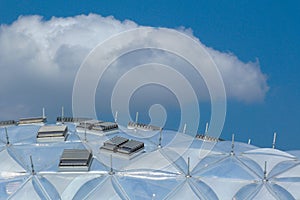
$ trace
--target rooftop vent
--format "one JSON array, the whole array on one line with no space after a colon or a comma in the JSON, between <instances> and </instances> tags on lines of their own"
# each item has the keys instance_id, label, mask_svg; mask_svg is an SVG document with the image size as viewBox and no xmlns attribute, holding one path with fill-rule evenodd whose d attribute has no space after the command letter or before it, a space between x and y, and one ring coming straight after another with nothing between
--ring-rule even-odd
<instances>
[{"instance_id":1,"label":"rooftop vent","mask_svg":"<svg viewBox=\"0 0 300 200\"><path fill-rule=\"evenodd\" d=\"M144 149L144 144L145 143L134 140L129 140L129 141L119 146L121 147L118 148L118 152L128 154L130 154L141 150Z\"/></svg>"},{"instance_id":2,"label":"rooftop vent","mask_svg":"<svg viewBox=\"0 0 300 200\"><path fill-rule=\"evenodd\" d=\"M96 124L91 128L95 130L100 130L106 132L104 131L108 131L118 129L118 127L117 123L111 122L102 122L98 124Z\"/></svg>"},{"instance_id":3,"label":"rooftop vent","mask_svg":"<svg viewBox=\"0 0 300 200\"><path fill-rule=\"evenodd\" d=\"M84 121L80 122L78 126L77 125L77 130L78 132L82 132L86 131L90 133L103 134L111 133L116 131L117 129L118 131L118 124L114 122L106 122L95 120L87 120L89 121Z\"/></svg>"},{"instance_id":4,"label":"rooftop vent","mask_svg":"<svg viewBox=\"0 0 300 200\"><path fill-rule=\"evenodd\" d=\"M16 125L16 122L13 120L9 120L5 121L0 121L0 127L3 126L9 126Z\"/></svg>"},{"instance_id":5,"label":"rooftop vent","mask_svg":"<svg viewBox=\"0 0 300 200\"><path fill-rule=\"evenodd\" d=\"M220 141L220 139L215 137L210 136L208 135L198 134L197 133L196 138L199 139L207 141L216 142Z\"/></svg>"},{"instance_id":6,"label":"rooftop vent","mask_svg":"<svg viewBox=\"0 0 300 200\"><path fill-rule=\"evenodd\" d=\"M150 125L140 123L134 122L129 122L127 128L130 129L137 129L145 131L158 131L162 129L161 127Z\"/></svg>"},{"instance_id":7,"label":"rooftop vent","mask_svg":"<svg viewBox=\"0 0 300 200\"><path fill-rule=\"evenodd\" d=\"M59 126L42 126L39 130L37 136L37 141L40 142L58 142L65 141L68 130L67 126L63 125Z\"/></svg>"},{"instance_id":8,"label":"rooftop vent","mask_svg":"<svg viewBox=\"0 0 300 200\"><path fill-rule=\"evenodd\" d=\"M92 153L85 149L65 149L60 159L59 167L59 171L63 172L76 171L89 171L90 166L92 162Z\"/></svg>"},{"instance_id":9,"label":"rooftop vent","mask_svg":"<svg viewBox=\"0 0 300 200\"><path fill-rule=\"evenodd\" d=\"M126 138L118 136L116 136L106 141L100 149L101 150L107 151L111 153L112 152L118 155L124 156L124 155L130 158L137 153L142 151L144 148L144 143L139 141L134 140L130 140Z\"/></svg>"},{"instance_id":10,"label":"rooftop vent","mask_svg":"<svg viewBox=\"0 0 300 200\"><path fill-rule=\"evenodd\" d=\"M44 117L34 117L32 118L23 118L19 119L18 123L19 125L34 124L38 123L39 125L39 123L44 124L46 122L46 118Z\"/></svg>"},{"instance_id":11,"label":"rooftop vent","mask_svg":"<svg viewBox=\"0 0 300 200\"><path fill-rule=\"evenodd\" d=\"M121 145L127 142L128 141L130 140L128 139L123 137L117 136L114 137L109 140L107 140L101 148L102 149L104 149L116 152L117 150L120 146Z\"/></svg>"},{"instance_id":12,"label":"rooftop vent","mask_svg":"<svg viewBox=\"0 0 300 200\"><path fill-rule=\"evenodd\" d=\"M67 117L57 117L56 121L59 122L65 122L78 123L84 121L89 120L89 118L81 118Z\"/></svg>"}]
</instances>

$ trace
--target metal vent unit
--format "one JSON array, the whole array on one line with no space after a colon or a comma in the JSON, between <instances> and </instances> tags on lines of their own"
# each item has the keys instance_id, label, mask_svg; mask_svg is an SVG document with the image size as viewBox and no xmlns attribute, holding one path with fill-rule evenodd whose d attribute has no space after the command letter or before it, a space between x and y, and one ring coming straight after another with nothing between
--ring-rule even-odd
<instances>
[{"instance_id":1,"label":"metal vent unit","mask_svg":"<svg viewBox=\"0 0 300 200\"><path fill-rule=\"evenodd\" d=\"M40 124L44 124L46 122L46 118L44 117L34 117L32 118L23 118L19 119L18 124L19 125L34 124L38 124L36 123Z\"/></svg>"},{"instance_id":2,"label":"metal vent unit","mask_svg":"<svg viewBox=\"0 0 300 200\"><path fill-rule=\"evenodd\" d=\"M162 128L157 126L144 124L135 122L129 122L127 128L130 129L137 129L145 131L158 131L162 129Z\"/></svg>"},{"instance_id":3,"label":"metal vent unit","mask_svg":"<svg viewBox=\"0 0 300 200\"><path fill-rule=\"evenodd\" d=\"M40 142L58 142L65 141L67 135L68 129L69 128L65 125L62 125L58 126L42 126L39 130L37 136L37 141Z\"/></svg>"},{"instance_id":4,"label":"metal vent unit","mask_svg":"<svg viewBox=\"0 0 300 200\"><path fill-rule=\"evenodd\" d=\"M100 122L102 123L96 124L91 128L95 130L100 130L104 132L107 131L109 131L113 130L118 129L118 127L117 123L111 122Z\"/></svg>"},{"instance_id":5,"label":"metal vent unit","mask_svg":"<svg viewBox=\"0 0 300 200\"><path fill-rule=\"evenodd\" d=\"M13 120L9 120L5 121L0 121L0 127L3 126L9 126L16 125L16 122Z\"/></svg>"},{"instance_id":6,"label":"metal vent unit","mask_svg":"<svg viewBox=\"0 0 300 200\"><path fill-rule=\"evenodd\" d=\"M81 121L79 124L78 126L77 124L77 128L85 130L84 129L90 130L95 126L101 123L102 123L102 121L96 120L84 120L86 121Z\"/></svg>"},{"instance_id":7,"label":"metal vent unit","mask_svg":"<svg viewBox=\"0 0 300 200\"><path fill-rule=\"evenodd\" d=\"M67 117L57 117L56 121L59 122L65 122L74 123L78 123L83 121L90 120L89 118L81 118Z\"/></svg>"},{"instance_id":8,"label":"metal vent unit","mask_svg":"<svg viewBox=\"0 0 300 200\"><path fill-rule=\"evenodd\" d=\"M198 134L197 133L196 138L199 139L207 141L216 142L220 141L220 139L215 137L210 136L208 135Z\"/></svg>"},{"instance_id":9,"label":"metal vent unit","mask_svg":"<svg viewBox=\"0 0 300 200\"><path fill-rule=\"evenodd\" d=\"M100 149L101 150L107 151L111 153L112 152L116 154L117 155L123 156L127 156L127 158L131 158L132 156L137 154L137 153L142 151L144 148L144 143L139 141L134 140L130 140L126 138L118 136L116 136L106 141Z\"/></svg>"},{"instance_id":10,"label":"metal vent unit","mask_svg":"<svg viewBox=\"0 0 300 200\"><path fill-rule=\"evenodd\" d=\"M102 149L103 149L116 152L117 150L120 146L121 145L129 141L129 139L123 137L117 136L114 137L109 140L107 140L101 148Z\"/></svg>"},{"instance_id":11,"label":"metal vent unit","mask_svg":"<svg viewBox=\"0 0 300 200\"><path fill-rule=\"evenodd\" d=\"M63 172L78 171L89 171L92 161L92 153L85 149L65 149L60 159L59 167L59 171Z\"/></svg>"},{"instance_id":12,"label":"metal vent unit","mask_svg":"<svg viewBox=\"0 0 300 200\"><path fill-rule=\"evenodd\" d=\"M78 132L86 132L98 134L103 134L112 133L118 130L118 124L114 122L106 122L95 120L87 120L89 121L84 121L80 122L78 126L76 127Z\"/></svg>"},{"instance_id":13,"label":"metal vent unit","mask_svg":"<svg viewBox=\"0 0 300 200\"><path fill-rule=\"evenodd\" d=\"M131 154L139 151L144 149L144 144L145 143L134 140L130 140L125 143L121 145L120 146L117 150L118 152L127 154Z\"/></svg>"}]
</instances>

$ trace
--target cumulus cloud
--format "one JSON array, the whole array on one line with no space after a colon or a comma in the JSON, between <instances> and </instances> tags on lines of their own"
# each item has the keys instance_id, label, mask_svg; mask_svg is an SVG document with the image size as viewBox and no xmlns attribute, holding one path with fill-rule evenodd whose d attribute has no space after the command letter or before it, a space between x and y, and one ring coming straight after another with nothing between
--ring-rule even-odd
<instances>
[{"instance_id":1,"label":"cumulus cloud","mask_svg":"<svg viewBox=\"0 0 300 200\"><path fill-rule=\"evenodd\" d=\"M53 17L49 20L45 20L40 16L20 16L14 23L7 25L1 25L0 30L0 92L1 96L0 103L0 119L10 116L15 118L21 115L32 115L32 113L38 113L40 108L46 106L50 112L57 113L61 105L68 105L67 110L71 111L72 88L76 73L84 59L93 48L113 35L124 31L139 27L139 25L130 20L120 21L112 17L104 17L94 14L80 15L74 17L60 18ZM262 73L258 62L251 62L245 63L239 60L235 55L228 53L223 53L208 47L206 47L202 44L212 56L222 75L226 87L227 97L244 102L253 102L262 101L268 89L266 81L266 76ZM185 29L181 27L180 30L193 37L191 29ZM158 56L154 52L153 57ZM6 112L10 112L8 116Z\"/></svg>"},{"instance_id":2,"label":"cumulus cloud","mask_svg":"<svg viewBox=\"0 0 300 200\"><path fill-rule=\"evenodd\" d=\"M238 100L250 103L250 102L263 101L264 98L269 88L266 81L266 75L263 74L260 69L259 63L258 61L254 62L249 62L245 63L239 60L238 57L231 53L223 53L218 51L211 48L206 48L208 52L209 52L221 73L225 86L227 95L229 98Z\"/></svg>"}]
</instances>

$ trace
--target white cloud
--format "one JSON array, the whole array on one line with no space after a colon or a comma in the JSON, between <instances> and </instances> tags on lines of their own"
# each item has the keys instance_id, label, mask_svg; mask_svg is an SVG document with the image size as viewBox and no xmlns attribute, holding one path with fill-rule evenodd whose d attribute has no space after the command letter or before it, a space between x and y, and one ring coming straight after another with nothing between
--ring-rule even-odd
<instances>
[{"instance_id":1,"label":"white cloud","mask_svg":"<svg viewBox=\"0 0 300 200\"><path fill-rule=\"evenodd\" d=\"M250 102L261 101L263 100L269 88L266 81L266 75L263 74L260 69L259 63L258 61L254 62L249 62L245 63L239 60L234 54L230 53L226 53L220 52L211 48L207 48L207 50L210 54L218 67L222 75L224 82L226 90L227 96L230 98L246 102Z\"/></svg>"},{"instance_id":2,"label":"white cloud","mask_svg":"<svg viewBox=\"0 0 300 200\"><path fill-rule=\"evenodd\" d=\"M134 28L139 27L136 23L126 20L122 22L111 17L103 17L94 14L63 18L56 18L54 17L49 20L45 20L40 16L21 16L13 23L9 25L1 25L0 30L0 92L1 96L0 103L0 111L6 110L10 110L15 113L15 118L21 114L28 115L35 112L43 106L49 108L56 113L56 108L64 104L71 105L71 99L72 87L77 70L85 57L96 45L117 33ZM265 76L260 70L259 62L252 63L252 62L245 63L241 61L234 55L220 52L211 48L205 47L212 56L220 71L223 77L228 98L248 102L262 101L268 89ZM181 28L180 30L192 36L192 30ZM22 109L16 109L16 105L21 105ZM1 111L0 118L4 118ZM12 112L9 116L14 116Z\"/></svg>"}]
</instances>

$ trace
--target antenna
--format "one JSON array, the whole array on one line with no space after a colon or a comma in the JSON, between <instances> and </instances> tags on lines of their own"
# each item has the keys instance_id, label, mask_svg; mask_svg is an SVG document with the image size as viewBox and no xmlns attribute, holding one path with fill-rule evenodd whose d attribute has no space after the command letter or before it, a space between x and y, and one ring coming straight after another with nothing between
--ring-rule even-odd
<instances>
[{"instance_id":1,"label":"antenna","mask_svg":"<svg viewBox=\"0 0 300 200\"><path fill-rule=\"evenodd\" d=\"M251 142L251 139L248 139L248 143L250 146Z\"/></svg>"},{"instance_id":2,"label":"antenna","mask_svg":"<svg viewBox=\"0 0 300 200\"><path fill-rule=\"evenodd\" d=\"M160 133L159 138L158 148L161 148L162 147L161 143L162 139L162 128L160 128L160 132L159 135Z\"/></svg>"},{"instance_id":3,"label":"antenna","mask_svg":"<svg viewBox=\"0 0 300 200\"><path fill-rule=\"evenodd\" d=\"M86 120L85 123L85 127L84 136L84 140L87 141L86 132Z\"/></svg>"},{"instance_id":4,"label":"antenna","mask_svg":"<svg viewBox=\"0 0 300 200\"><path fill-rule=\"evenodd\" d=\"M61 112L61 121L63 125L64 123L64 107L62 105Z\"/></svg>"},{"instance_id":5,"label":"antenna","mask_svg":"<svg viewBox=\"0 0 300 200\"><path fill-rule=\"evenodd\" d=\"M9 145L10 144L8 135L7 128L5 126L6 139L7 143L5 144Z\"/></svg>"},{"instance_id":6,"label":"antenna","mask_svg":"<svg viewBox=\"0 0 300 200\"><path fill-rule=\"evenodd\" d=\"M263 181L268 181L267 178L267 161L265 161L264 170L264 174Z\"/></svg>"},{"instance_id":7,"label":"antenna","mask_svg":"<svg viewBox=\"0 0 300 200\"><path fill-rule=\"evenodd\" d=\"M231 153L229 154L234 155L234 134L232 134L232 140L231 149Z\"/></svg>"},{"instance_id":8,"label":"antenna","mask_svg":"<svg viewBox=\"0 0 300 200\"><path fill-rule=\"evenodd\" d=\"M186 131L187 126L185 122L183 129L183 132L185 135Z\"/></svg>"},{"instance_id":9,"label":"antenna","mask_svg":"<svg viewBox=\"0 0 300 200\"><path fill-rule=\"evenodd\" d=\"M114 119L115 117L115 122L117 122L118 115L118 111L115 112L115 116Z\"/></svg>"},{"instance_id":10,"label":"antenna","mask_svg":"<svg viewBox=\"0 0 300 200\"><path fill-rule=\"evenodd\" d=\"M110 156L110 168L109 175L112 175L116 173L113 171L112 162L112 153Z\"/></svg>"},{"instance_id":11,"label":"antenna","mask_svg":"<svg viewBox=\"0 0 300 200\"><path fill-rule=\"evenodd\" d=\"M190 170L190 157L188 157L187 169L187 173L186 177L188 178L191 177Z\"/></svg>"},{"instance_id":12,"label":"antenna","mask_svg":"<svg viewBox=\"0 0 300 200\"><path fill-rule=\"evenodd\" d=\"M205 136L208 132L208 127L209 125L207 121L205 129Z\"/></svg>"},{"instance_id":13,"label":"antenna","mask_svg":"<svg viewBox=\"0 0 300 200\"><path fill-rule=\"evenodd\" d=\"M277 136L276 132L274 132L273 139L272 148L275 149L276 139L276 134Z\"/></svg>"},{"instance_id":14,"label":"antenna","mask_svg":"<svg viewBox=\"0 0 300 200\"><path fill-rule=\"evenodd\" d=\"M46 118L45 113L45 108L43 106L42 111L42 118L45 119Z\"/></svg>"},{"instance_id":15,"label":"antenna","mask_svg":"<svg viewBox=\"0 0 300 200\"><path fill-rule=\"evenodd\" d=\"M138 117L139 113L137 112L136 111L136 116L135 123L139 122L138 121Z\"/></svg>"},{"instance_id":16,"label":"antenna","mask_svg":"<svg viewBox=\"0 0 300 200\"><path fill-rule=\"evenodd\" d=\"M32 171L31 169L32 174L36 174L35 173L33 162L31 154L30 157L31 167Z\"/></svg>"}]
</instances>

